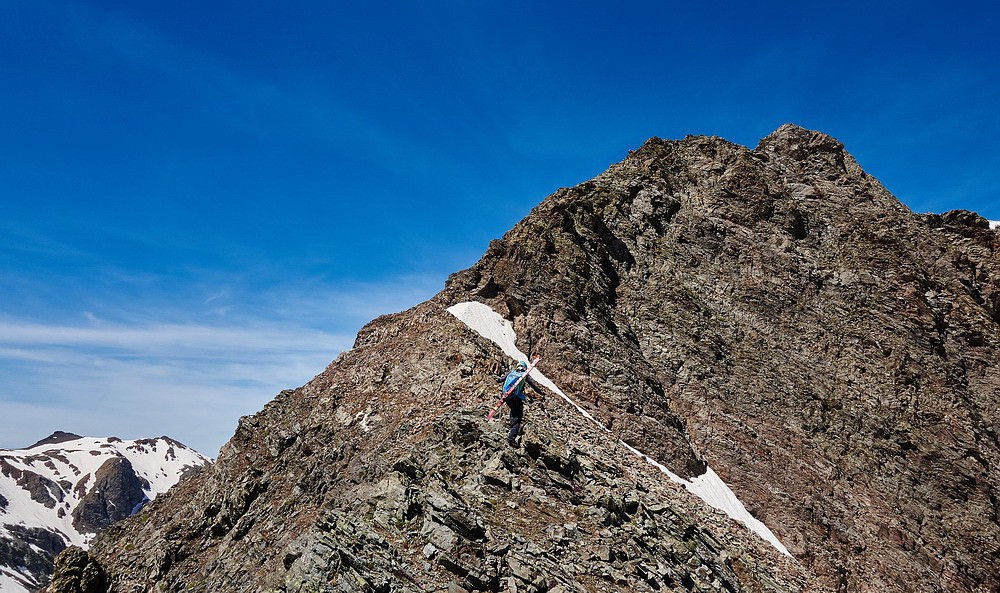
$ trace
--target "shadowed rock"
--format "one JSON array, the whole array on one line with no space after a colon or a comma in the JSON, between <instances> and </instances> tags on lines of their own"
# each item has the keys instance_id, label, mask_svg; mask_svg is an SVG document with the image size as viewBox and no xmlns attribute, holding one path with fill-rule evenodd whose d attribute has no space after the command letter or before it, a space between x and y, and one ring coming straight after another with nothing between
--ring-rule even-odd
<instances>
[{"instance_id":1,"label":"shadowed rock","mask_svg":"<svg viewBox=\"0 0 1000 593\"><path fill-rule=\"evenodd\" d=\"M104 462L95 474L93 485L88 486L86 494L72 513L74 526L78 531L95 533L120 520L133 514L143 504L148 501L143 489L146 485L136 474L130 462L126 458L115 457Z\"/></svg>"}]
</instances>

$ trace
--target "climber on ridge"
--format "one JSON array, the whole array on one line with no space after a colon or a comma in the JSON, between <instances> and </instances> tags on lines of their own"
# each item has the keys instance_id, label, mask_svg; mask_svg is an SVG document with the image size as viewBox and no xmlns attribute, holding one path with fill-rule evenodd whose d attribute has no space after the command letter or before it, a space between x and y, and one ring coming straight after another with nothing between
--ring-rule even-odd
<instances>
[{"instance_id":1,"label":"climber on ridge","mask_svg":"<svg viewBox=\"0 0 1000 593\"><path fill-rule=\"evenodd\" d=\"M524 411L524 405L526 398L525 387L527 383L540 396L544 395L542 391L529 375L520 382L506 398L505 402L510 409L510 428L508 434L508 444L512 447L518 447L516 438L521 428ZM524 361L519 361L514 369L507 373L503 382L503 390L505 394L528 370L528 363Z\"/></svg>"}]
</instances>

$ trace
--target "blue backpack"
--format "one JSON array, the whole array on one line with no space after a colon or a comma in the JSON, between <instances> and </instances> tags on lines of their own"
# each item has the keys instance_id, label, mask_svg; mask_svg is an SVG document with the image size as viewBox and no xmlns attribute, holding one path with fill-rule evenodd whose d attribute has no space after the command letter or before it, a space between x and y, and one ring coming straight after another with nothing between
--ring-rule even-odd
<instances>
[{"instance_id":1,"label":"blue backpack","mask_svg":"<svg viewBox=\"0 0 1000 593\"><path fill-rule=\"evenodd\" d=\"M505 393L524 375L524 371L519 371L515 369L509 372L504 379L503 388L503 393ZM522 381L510 395L509 397L517 397L520 399L525 399L524 393L525 381Z\"/></svg>"}]
</instances>

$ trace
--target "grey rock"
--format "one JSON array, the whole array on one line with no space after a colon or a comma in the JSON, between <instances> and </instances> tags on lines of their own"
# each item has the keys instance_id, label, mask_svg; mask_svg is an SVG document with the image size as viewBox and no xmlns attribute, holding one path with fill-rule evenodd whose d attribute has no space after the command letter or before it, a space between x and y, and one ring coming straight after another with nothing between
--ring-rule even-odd
<instances>
[{"instance_id":1,"label":"grey rock","mask_svg":"<svg viewBox=\"0 0 1000 593\"><path fill-rule=\"evenodd\" d=\"M148 501L143 489L147 485L139 478L128 459L121 457L109 459L96 471L94 483L72 513L74 526L80 531L95 533L124 518L132 515L137 508Z\"/></svg>"},{"instance_id":2,"label":"grey rock","mask_svg":"<svg viewBox=\"0 0 1000 593\"><path fill-rule=\"evenodd\" d=\"M47 589L50 593L101 593L106 590L108 583L107 576L100 564L85 551L78 547L72 545L56 558L55 574Z\"/></svg>"}]
</instances>

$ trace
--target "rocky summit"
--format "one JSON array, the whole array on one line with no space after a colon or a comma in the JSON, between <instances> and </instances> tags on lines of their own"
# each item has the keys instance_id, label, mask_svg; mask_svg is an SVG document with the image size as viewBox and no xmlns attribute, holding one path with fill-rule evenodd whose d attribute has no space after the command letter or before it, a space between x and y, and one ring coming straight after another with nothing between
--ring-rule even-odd
<instances>
[{"instance_id":1,"label":"rocky summit","mask_svg":"<svg viewBox=\"0 0 1000 593\"><path fill-rule=\"evenodd\" d=\"M997 435L1000 394L1000 234L974 212L915 215L865 172L833 137L785 124L752 150L715 137L653 138L596 178L548 197L469 268L451 276L440 294L410 310L374 320L359 332L354 346L303 387L282 392L255 416L243 418L216 462L97 537L89 554L74 549L60 556L51 591L346 592L432 591L591 592L616 591L860 591L983 592L1000 590L1000 442ZM527 425L517 448L507 447L505 421L487 422L483 416L498 397L497 380L521 354L541 356L538 381L548 395L527 406Z\"/></svg>"}]
</instances>

